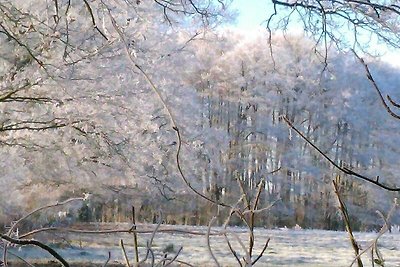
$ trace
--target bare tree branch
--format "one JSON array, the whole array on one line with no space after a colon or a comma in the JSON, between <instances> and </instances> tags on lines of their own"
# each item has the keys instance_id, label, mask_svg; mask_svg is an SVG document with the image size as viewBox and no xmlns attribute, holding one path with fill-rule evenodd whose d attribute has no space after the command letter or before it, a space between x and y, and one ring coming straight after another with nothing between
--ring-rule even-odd
<instances>
[{"instance_id":1,"label":"bare tree branch","mask_svg":"<svg viewBox=\"0 0 400 267\"><path fill-rule=\"evenodd\" d=\"M325 153L312 142L299 130L294 126L286 116L281 116L291 129L292 129L305 141L310 145L323 157L332 165L337 169L341 171L346 174L356 177L362 180L366 181L386 190L399 192L400 188L395 186L386 185L379 181L379 176L378 176L374 179L368 177L364 175L358 173L346 167L342 167L340 166L335 162Z\"/></svg>"},{"instance_id":2,"label":"bare tree branch","mask_svg":"<svg viewBox=\"0 0 400 267\"><path fill-rule=\"evenodd\" d=\"M50 253L53 257L57 259L63 266L68 267L70 267L69 266L68 262L55 251L55 250L48 246L36 240L32 239L26 240L28 239L18 239L12 238L4 234L0 234L0 238L1 238L11 243L21 245L33 245L39 247L44 250L45 250Z\"/></svg>"},{"instance_id":3,"label":"bare tree branch","mask_svg":"<svg viewBox=\"0 0 400 267\"><path fill-rule=\"evenodd\" d=\"M353 249L356 256L359 254L360 248L354 237L352 228L350 222L350 218L348 212L348 210L343 200L342 199L339 186L340 178L338 175L336 179L332 181L334 187L334 191L337 197L337 199L339 203L339 207L338 207L342 214L342 215L346 230L348 233L351 244ZM363 263L360 257L357 258L358 267L363 267Z\"/></svg>"},{"instance_id":4,"label":"bare tree branch","mask_svg":"<svg viewBox=\"0 0 400 267\"><path fill-rule=\"evenodd\" d=\"M358 55L353 49L353 52L360 62L364 67L366 72L366 75L369 81L370 81L374 88L377 92L383 105L389 114L393 117L397 119L400 119L400 115L399 115L392 111L392 110L386 102L382 94L380 89L377 84L370 71L368 66L362 58L358 56ZM396 103L388 96L387 96L389 100L390 103L397 108L399 108L400 106Z\"/></svg>"}]
</instances>

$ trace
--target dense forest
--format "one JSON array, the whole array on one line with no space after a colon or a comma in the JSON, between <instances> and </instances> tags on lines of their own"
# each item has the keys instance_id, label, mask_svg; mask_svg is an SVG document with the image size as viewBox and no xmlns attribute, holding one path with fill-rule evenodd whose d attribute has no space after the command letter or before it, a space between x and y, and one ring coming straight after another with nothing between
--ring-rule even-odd
<instances>
[{"instance_id":1,"label":"dense forest","mask_svg":"<svg viewBox=\"0 0 400 267\"><path fill-rule=\"evenodd\" d=\"M137 208L139 221L156 222L160 215L170 224L207 224L214 214L221 223L231 211L215 203L235 203L239 195L245 193L254 197L262 185L261 206L273 206L259 215L255 225L269 228L298 225L304 228L344 229L331 181L339 175L342 193L356 230L376 230L383 224L376 210L387 212L397 194L343 174L303 139L294 129L298 129L327 156L337 164L372 177L388 185L397 185L400 125L389 115L359 61L352 52L336 45L317 44L310 34L262 31L251 35L239 32L229 26L234 15L221 1L180 4L166 1L25 1L0 2L0 222L5 225L40 205L86 194L90 196L83 205L67 207L62 218L55 212L45 212L35 218L35 224L46 225L83 221L104 222L125 222L130 220L131 205ZM395 102L400 99L398 68L376 57L364 55L376 83ZM242 226L242 220L233 218L229 224ZM396 215L392 222L399 224L400 217ZM204 201L204 196L214 201Z\"/></svg>"}]
</instances>

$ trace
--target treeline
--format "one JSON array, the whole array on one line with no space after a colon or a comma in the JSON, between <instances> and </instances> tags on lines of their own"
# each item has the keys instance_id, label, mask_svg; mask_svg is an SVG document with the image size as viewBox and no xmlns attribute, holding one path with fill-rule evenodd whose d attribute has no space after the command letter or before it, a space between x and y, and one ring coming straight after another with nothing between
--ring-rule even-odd
<instances>
[{"instance_id":1,"label":"treeline","mask_svg":"<svg viewBox=\"0 0 400 267\"><path fill-rule=\"evenodd\" d=\"M9 30L21 35L25 47L5 38L0 39L4 51L4 69L1 73L0 109L3 115L0 127L0 143L2 151L0 193L1 220L6 222L50 201L90 193L93 197L81 207L75 207L62 213L45 214L36 221L41 224L53 224L69 218L66 222L83 221L109 222L130 221L131 207L136 206L139 221L155 222L159 217L173 224L207 224L214 214L221 224L230 211L198 198L187 185L217 202L235 204L242 195L254 197L261 182L263 186L259 207L273 206L259 214L255 225L269 227L291 227L297 224L304 228L343 229L343 225L338 214L331 181L340 174L284 122L285 117L337 164L376 177L388 184L395 184L398 170L396 157L399 153L399 129L382 107L378 96L365 76L364 68L348 54L328 48L327 58L316 52L313 42L302 36L273 35L271 46L267 41L267 33L249 36L227 30L213 31L212 27L201 28L197 19L190 24L185 13L171 13L177 26L166 31L165 16L156 2L134 4L114 3L112 20L103 6L92 5L104 27L93 33L92 21L67 18L58 22L48 21L48 27L38 23L38 31L16 31L30 21L44 21L48 7L42 3L24 14L19 11L27 8L25 3L18 1L9 5L7 16L18 22L16 27L11 21ZM375 210L387 211L395 195L343 176L341 180L342 193L352 215L356 230L370 230L382 224ZM369 65L381 87L394 98L400 97L395 87L399 82L396 68L370 58ZM88 15L87 6L75 3L72 10L61 4L60 10ZM178 144L181 148L179 164L176 159ZM219 22L220 13L216 12L213 23ZM176 128L183 140L176 140ZM49 64L38 68L42 59ZM231 225L242 220L231 219ZM178 163L186 179L177 169ZM124 37L126 42L116 42ZM31 46L37 50L27 50Z\"/></svg>"}]
</instances>

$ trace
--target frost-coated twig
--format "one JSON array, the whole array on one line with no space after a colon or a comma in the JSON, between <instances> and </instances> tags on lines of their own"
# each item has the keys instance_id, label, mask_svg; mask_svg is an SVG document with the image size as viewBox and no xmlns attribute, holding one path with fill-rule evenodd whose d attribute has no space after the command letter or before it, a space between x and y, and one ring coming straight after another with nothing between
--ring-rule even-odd
<instances>
[{"instance_id":1,"label":"frost-coated twig","mask_svg":"<svg viewBox=\"0 0 400 267\"><path fill-rule=\"evenodd\" d=\"M224 236L228 246L231 252L237 261L238 263L241 267L243 266L241 262L239 257L238 256L236 252L233 248L231 244L227 235L226 233Z\"/></svg>"},{"instance_id":2,"label":"frost-coated twig","mask_svg":"<svg viewBox=\"0 0 400 267\"><path fill-rule=\"evenodd\" d=\"M251 266L251 257L246 247L242 241L237 234L231 231L228 232L233 235L238 242L242 248L246 255L246 258L244 258L245 263L247 263L244 265L248 266Z\"/></svg>"},{"instance_id":3,"label":"frost-coated twig","mask_svg":"<svg viewBox=\"0 0 400 267\"><path fill-rule=\"evenodd\" d=\"M268 206L261 209L257 209L259 204L261 195L265 186L265 181L263 178L258 184L258 188L255 196L253 200L248 199L242 182L238 178L239 186L243 196L243 202L247 209L241 213L239 209L236 209L235 211L246 225L247 225L249 233L249 245L248 250L246 250L247 259L245 259L245 263L250 266L257 262L262 256L268 246L269 239L265 242L262 252L258 256L256 260L252 262L251 260L254 248L255 240L254 230L255 224L255 215L263 211L269 210L279 199L275 201ZM248 221L245 216L245 215L250 214ZM236 253L230 248L235 257Z\"/></svg>"},{"instance_id":4,"label":"frost-coated twig","mask_svg":"<svg viewBox=\"0 0 400 267\"><path fill-rule=\"evenodd\" d=\"M157 233L160 226L162 222L162 221L161 219L152 233L152 235L149 242L150 247L151 247L155 237L156 233Z\"/></svg>"},{"instance_id":5,"label":"frost-coated twig","mask_svg":"<svg viewBox=\"0 0 400 267\"><path fill-rule=\"evenodd\" d=\"M352 267L356 261L361 258L362 255L366 253L369 249L371 249L376 245L378 240L387 230L386 226L382 227L380 231L374 240L364 249L357 255L356 256L350 265L350 267Z\"/></svg>"},{"instance_id":6,"label":"frost-coated twig","mask_svg":"<svg viewBox=\"0 0 400 267\"><path fill-rule=\"evenodd\" d=\"M138 263L137 262L136 266L140 266L144 263L146 262L149 257L150 253L151 254L152 260L152 265L150 266L154 266L154 254L151 247L156 234L162 222L162 220L160 220L156 227L152 232L152 233L151 237L149 241L147 241L147 245L146 247L147 249L145 258Z\"/></svg>"},{"instance_id":7,"label":"frost-coated twig","mask_svg":"<svg viewBox=\"0 0 400 267\"><path fill-rule=\"evenodd\" d=\"M354 265L354 264L357 260L359 258L364 254L370 249L376 248L375 250L377 254L380 252L377 252L377 243L379 239L382 235L388 231L389 227L388 223L392 217L397 208L398 208L399 204L397 203L397 199L395 199L393 204L384 221L384 224L373 241L364 249L357 255L351 264L350 267Z\"/></svg>"},{"instance_id":8,"label":"frost-coated twig","mask_svg":"<svg viewBox=\"0 0 400 267\"><path fill-rule=\"evenodd\" d=\"M151 244L150 246L148 241L148 248L147 248L151 256L151 262L150 266L154 266L155 258L154 252L152 248L151 249Z\"/></svg>"},{"instance_id":9,"label":"frost-coated twig","mask_svg":"<svg viewBox=\"0 0 400 267\"><path fill-rule=\"evenodd\" d=\"M249 246L249 250L250 258L251 258L253 251L255 239L254 232L255 210L256 210L259 203L260 197L265 184L265 182L264 178L262 178L258 185L258 188L257 193L250 211L250 231Z\"/></svg>"},{"instance_id":10,"label":"frost-coated twig","mask_svg":"<svg viewBox=\"0 0 400 267\"><path fill-rule=\"evenodd\" d=\"M241 193L243 196L243 201L247 209L250 210L251 206L250 200L247 197L247 196L246 192L244 188L243 181L241 179L237 178L237 180L239 187L241 191Z\"/></svg>"},{"instance_id":11,"label":"frost-coated twig","mask_svg":"<svg viewBox=\"0 0 400 267\"><path fill-rule=\"evenodd\" d=\"M215 215L210 221L209 224L206 237L207 244L208 250L217 267L220 267L220 265L212 250L210 243L210 233L212 225L216 219Z\"/></svg>"},{"instance_id":12,"label":"frost-coated twig","mask_svg":"<svg viewBox=\"0 0 400 267\"><path fill-rule=\"evenodd\" d=\"M375 241L373 248L371 248L372 258L373 265L375 263L379 264L379 266L384 266L384 260L382 255L379 250L378 245L377 241L376 243ZM374 252L376 253L377 259L374 258Z\"/></svg>"},{"instance_id":13,"label":"frost-coated twig","mask_svg":"<svg viewBox=\"0 0 400 267\"><path fill-rule=\"evenodd\" d=\"M240 266L243 266L236 252L237 251L234 251L232 246L231 245L227 235L228 233L233 235L243 250L246 255L246 258L244 258L244 263L245 261L246 266L251 266L251 258L249 252L244 244L237 234L227 229L227 224L229 223L230 219L235 212L232 210L230 213L230 214L225 222L224 226L225 232L224 236L228 244L229 249L230 247L231 252L237 260ZM242 202L242 197L241 197L238 202L237 205L241 200Z\"/></svg>"},{"instance_id":14,"label":"frost-coated twig","mask_svg":"<svg viewBox=\"0 0 400 267\"><path fill-rule=\"evenodd\" d=\"M267 211L277 203L280 199L275 200L275 201L266 207L259 209L257 208L263 187L264 187L264 181L263 179L259 182L257 193L255 197L252 206L250 200L246 199L246 194L244 190L243 183L240 187L242 192L241 196L236 203L231 209L229 214L223 225L226 232L224 236L230 251L237 261L240 266L244 266L243 265L238 255L232 246L227 234L229 232L227 228L233 214L237 214L242 221L247 225L249 233L250 242L253 241L250 245L254 247L254 242L255 241L250 238L254 237L254 216L253 219L253 228L250 222L249 224L243 215L249 214L252 216L263 211ZM254 265L263 255L269 244L270 238L268 238L261 252L256 259L251 262L251 253L253 249L252 247L246 248L240 239L236 236L235 236L238 240L244 250L246 254L247 259L243 259L246 265ZM248 208L250 205L250 209L241 212L238 206L242 201Z\"/></svg>"},{"instance_id":15,"label":"frost-coated twig","mask_svg":"<svg viewBox=\"0 0 400 267\"><path fill-rule=\"evenodd\" d=\"M272 203L267 206L266 207L254 210L248 210L243 212L243 215L250 213L250 212L256 214L266 211L270 210L277 202L281 201L281 198L277 198L279 199L274 200Z\"/></svg>"},{"instance_id":16,"label":"frost-coated twig","mask_svg":"<svg viewBox=\"0 0 400 267\"><path fill-rule=\"evenodd\" d=\"M180 260L175 260L175 262L181 264L181 265L185 265L191 267L195 267L195 266L187 262Z\"/></svg>"},{"instance_id":17,"label":"frost-coated twig","mask_svg":"<svg viewBox=\"0 0 400 267\"><path fill-rule=\"evenodd\" d=\"M46 227L48 228L42 228L36 229L26 233L22 234L18 237L23 238L24 238L35 235L42 232L66 232L82 234L103 234L124 233L131 233L135 231L132 226L131 228L125 229L102 230L85 230L70 228L50 227ZM153 232L149 230L147 231L141 231L138 233L149 233Z\"/></svg>"},{"instance_id":18,"label":"frost-coated twig","mask_svg":"<svg viewBox=\"0 0 400 267\"><path fill-rule=\"evenodd\" d=\"M100 230L83 230L79 229L67 228L50 227L48 228L42 228L31 231L27 233L22 234L18 237L23 238L35 235L42 232L65 232L81 234L89 234L93 235L102 234L127 233L135 232L139 234L151 234L155 230L135 230L131 227L126 229ZM194 231L178 229L174 228L168 229L164 229L160 227L156 232L169 233L179 233L195 235L200 236L205 236L207 233L200 231ZM214 232L209 235L223 235L223 232Z\"/></svg>"},{"instance_id":19,"label":"frost-coated twig","mask_svg":"<svg viewBox=\"0 0 400 267\"><path fill-rule=\"evenodd\" d=\"M83 201L87 198L77 197L79 198L70 198L64 201L55 203L40 207L30 212L24 216L22 217L12 224L9 230L5 236L10 237L18 225L29 217L38 212L43 210L55 207L62 206L75 201ZM3 248L3 262L6 267L7 265L7 249L8 245L6 241L5 244ZM23 238L21 235L19 238ZM3 239L7 241L9 241L4 238Z\"/></svg>"},{"instance_id":20,"label":"frost-coated twig","mask_svg":"<svg viewBox=\"0 0 400 267\"><path fill-rule=\"evenodd\" d=\"M254 217L252 211L251 201L247 196L247 194L244 188L243 181L242 183L241 179L237 179L241 192L244 197L243 198L243 202L248 212L250 212L250 217L249 222L246 218L243 213L239 210L237 209L235 210L241 219L246 225L248 229L249 237L249 247L248 252L250 255L250 259L251 257L252 251L254 243L254 222L253 224Z\"/></svg>"},{"instance_id":21,"label":"frost-coated twig","mask_svg":"<svg viewBox=\"0 0 400 267\"><path fill-rule=\"evenodd\" d=\"M19 245L33 245L38 247L48 252L61 263L64 267L68 267L70 266L66 260L55 251L55 250L48 246L36 240L32 239L15 239L8 236L9 235L0 234L0 238L5 240L11 243Z\"/></svg>"},{"instance_id":22,"label":"frost-coated twig","mask_svg":"<svg viewBox=\"0 0 400 267\"><path fill-rule=\"evenodd\" d=\"M239 257L236 252L233 248L231 244L227 235L227 225L228 225L233 214L235 214L235 209L236 211L237 207L242 201L245 196L246 195L242 194L236 203L231 209L228 216L223 225L225 232L224 236L228 246L232 254L235 258L241 267L243 266L241 262Z\"/></svg>"},{"instance_id":23,"label":"frost-coated twig","mask_svg":"<svg viewBox=\"0 0 400 267\"><path fill-rule=\"evenodd\" d=\"M58 202L44 206L38 208L34 210L17 220L10 228L8 232L8 235L12 235L10 234L14 231L18 224L25 220L29 217L38 212L43 210L55 207L62 206L75 201L84 201L85 199L86 198L79 197L77 198L71 198L61 202Z\"/></svg>"},{"instance_id":24,"label":"frost-coated twig","mask_svg":"<svg viewBox=\"0 0 400 267\"><path fill-rule=\"evenodd\" d=\"M352 229L350 224L350 220L347 208L341 197L339 190L338 181L339 183L339 176L334 180L332 182L334 187L334 191L337 197L337 199L339 203L339 210L341 211L344 223L349 236L350 241L356 256L357 262L359 267L363 267L362 259L356 255L359 255L359 251L360 249L354 237Z\"/></svg>"}]
</instances>

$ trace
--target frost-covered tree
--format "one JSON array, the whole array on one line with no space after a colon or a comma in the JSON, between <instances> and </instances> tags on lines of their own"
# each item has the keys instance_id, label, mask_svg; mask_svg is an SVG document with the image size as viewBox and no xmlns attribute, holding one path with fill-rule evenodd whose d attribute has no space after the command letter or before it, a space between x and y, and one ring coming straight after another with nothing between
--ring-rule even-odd
<instances>
[{"instance_id":1,"label":"frost-covered tree","mask_svg":"<svg viewBox=\"0 0 400 267\"><path fill-rule=\"evenodd\" d=\"M29 197L33 206L35 198L61 196L65 190L77 193L81 191L101 192L104 188L118 195L145 192L150 196L157 191L167 198L174 192L171 186L175 170L172 166L172 153L175 149L170 120L161 103L150 87L146 75L160 88L160 92L166 100L182 87L178 77L181 52L189 42L197 38L205 25L212 27L222 19L221 15L225 7L222 1L214 5L206 5L199 1L177 2L141 1L110 1L84 2L57 1L50 3L38 1L6 1L0 4L1 80L0 102L2 114L0 123L2 156L4 165L1 181L5 186L1 190L19 190L22 194L2 201L4 207L22 203L21 198ZM27 194L44 189L50 194ZM135 61L128 60L127 52Z\"/></svg>"},{"instance_id":2,"label":"frost-covered tree","mask_svg":"<svg viewBox=\"0 0 400 267\"><path fill-rule=\"evenodd\" d=\"M226 35L206 38L204 42L194 48L200 61L191 81L196 81L195 85L202 102L202 128L225 132L226 137L219 140L220 154L214 154L206 146L216 146L214 139L210 142L204 141L202 150L208 160L220 164L207 164L204 169L198 169L202 176L207 178L208 188L221 188L225 199L237 195L238 188L237 181L242 181L249 192L255 193L255 187L264 177L267 181L266 186L267 202L280 198L286 207L288 219L299 217L297 223L303 223L306 208L306 223L318 227L337 227L332 224L336 213L334 197L331 191L331 177L337 172L283 122L282 116L286 117L338 164L347 164L372 175L377 171L388 172L386 183L394 183L395 169L386 167L393 161L390 156L383 161L378 152L385 147L386 151L397 150L397 136L383 109L376 113L378 102L369 101L374 96L374 92L359 87L368 84L359 65L345 54L331 50L328 71L324 71L325 65L314 52L312 41L301 37L290 36L284 37L274 36L272 45L276 55L275 62L264 42L264 35L251 39L229 31ZM353 181L348 183L349 197L359 208L369 203L376 208L374 194L366 197L368 189ZM382 122L381 131L391 131L394 138L381 143L377 129L368 126L376 120ZM394 69L382 63L376 62L374 67L384 75L390 75ZM281 209L279 217L284 217L285 209ZM379 199L389 200L381 195ZM268 173L280 169L272 175ZM378 143L384 146L378 149ZM209 167L218 165L218 169ZM378 161L386 166L376 164Z\"/></svg>"}]
</instances>

